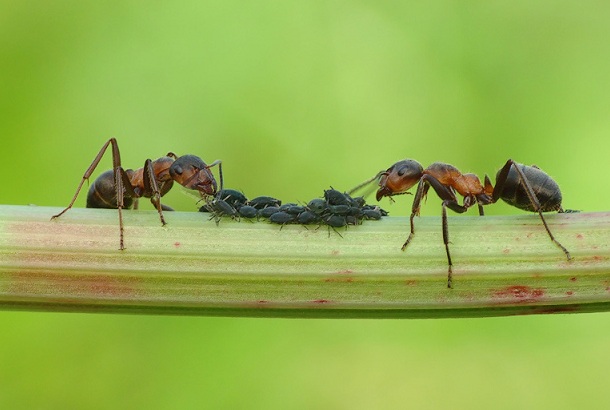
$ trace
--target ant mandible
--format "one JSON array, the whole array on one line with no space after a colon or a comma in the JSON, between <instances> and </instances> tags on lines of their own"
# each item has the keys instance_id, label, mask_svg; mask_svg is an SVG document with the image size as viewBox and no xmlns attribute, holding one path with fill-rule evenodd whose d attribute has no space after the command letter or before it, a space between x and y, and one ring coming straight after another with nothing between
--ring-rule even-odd
<instances>
[{"instance_id":1,"label":"ant mandible","mask_svg":"<svg viewBox=\"0 0 610 410\"><path fill-rule=\"evenodd\" d=\"M102 173L89 188L87 199L87 208L103 208L118 209L120 234L120 250L124 250L124 230L122 208L138 208L138 199L142 197L149 198L159 213L160 221L164 227L166 224L162 210L171 211L171 208L161 204L160 200L172 187L174 181L188 189L197 190L204 196L211 196L217 194L217 183L209 168L218 164L221 190L223 185L222 168L221 160L217 160L208 166L201 158L194 155L186 155L179 157L171 152L165 156L153 161L149 158L144 162L144 167L136 170L124 170L121 164L119 147L115 138L110 138L103 146L89 167L85 172L69 205L57 215L52 216L52 220L61 216L72 207L78 196L85 181L87 182L110 145L112 149L113 169Z\"/></svg>"},{"instance_id":2,"label":"ant mandible","mask_svg":"<svg viewBox=\"0 0 610 410\"><path fill-rule=\"evenodd\" d=\"M407 159L398 162L352 190L352 192L373 181L378 180L379 188L376 195L377 200L386 197L409 193L409 189L418 183L412 207L410 219L410 233L402 248L403 252L415 236L414 217L420 213L421 200L426 197L430 186L442 200L442 225L443 239L448 262L448 288L452 288L452 264L449 246L447 215L446 207L458 213L463 213L477 203L480 216L484 215L483 206L494 203L501 199L510 205L526 211L537 212L550 238L564 253L569 261L571 256L568 250L553 237L542 212L556 211L564 212L561 206L562 196L558 184L547 174L535 166L528 166L517 163L510 159L506 163L496 174L496 184L494 188L487 174L483 185L475 174L463 174L452 165L436 162L425 169L415 160ZM462 206L458 203L456 192L464 198Z\"/></svg>"}]
</instances>

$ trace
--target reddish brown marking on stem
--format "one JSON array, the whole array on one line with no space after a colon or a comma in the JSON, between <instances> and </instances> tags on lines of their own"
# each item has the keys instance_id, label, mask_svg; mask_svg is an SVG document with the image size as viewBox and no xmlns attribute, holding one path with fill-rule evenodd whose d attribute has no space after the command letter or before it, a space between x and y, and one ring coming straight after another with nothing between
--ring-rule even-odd
<instances>
[{"instance_id":1,"label":"reddish brown marking on stem","mask_svg":"<svg viewBox=\"0 0 610 410\"><path fill-rule=\"evenodd\" d=\"M59 274L45 272L23 271L11 275L11 279L8 288L9 293L24 294L38 294L51 293L67 298L105 295L120 298L128 298L133 296L137 293L135 287L140 281L140 279L132 277L119 278L100 274L93 275L79 274L68 275L63 273Z\"/></svg>"},{"instance_id":2,"label":"reddish brown marking on stem","mask_svg":"<svg viewBox=\"0 0 610 410\"><path fill-rule=\"evenodd\" d=\"M355 280L351 277L344 277L334 278L330 277L332 278L326 278L325 277L324 282L343 283L350 283L354 281Z\"/></svg>"},{"instance_id":3,"label":"reddish brown marking on stem","mask_svg":"<svg viewBox=\"0 0 610 410\"><path fill-rule=\"evenodd\" d=\"M177 248L181 246L181 243L177 241L177 242L174 243L174 246Z\"/></svg>"},{"instance_id":4,"label":"reddish brown marking on stem","mask_svg":"<svg viewBox=\"0 0 610 410\"><path fill-rule=\"evenodd\" d=\"M515 302L519 303L530 302L534 302L545 294L543 288L533 288L526 286L519 285L515 285L492 291L492 298L497 299L503 299L502 302Z\"/></svg>"},{"instance_id":5,"label":"reddish brown marking on stem","mask_svg":"<svg viewBox=\"0 0 610 410\"><path fill-rule=\"evenodd\" d=\"M419 283L417 282L419 281L412 279L408 280L405 280L405 285L410 286L415 286Z\"/></svg>"},{"instance_id":6,"label":"reddish brown marking on stem","mask_svg":"<svg viewBox=\"0 0 610 410\"><path fill-rule=\"evenodd\" d=\"M583 239L584 237L584 235L579 233L579 234L576 235L576 238L579 239Z\"/></svg>"},{"instance_id":7,"label":"reddish brown marking on stem","mask_svg":"<svg viewBox=\"0 0 610 410\"><path fill-rule=\"evenodd\" d=\"M323 299L317 299L319 300L314 300L311 302L318 304L325 304L330 302L329 300Z\"/></svg>"},{"instance_id":8,"label":"reddish brown marking on stem","mask_svg":"<svg viewBox=\"0 0 610 410\"><path fill-rule=\"evenodd\" d=\"M572 282L573 282L577 281L577 277L573 276L575 277L570 277L569 281L570 280Z\"/></svg>"},{"instance_id":9,"label":"reddish brown marking on stem","mask_svg":"<svg viewBox=\"0 0 610 410\"><path fill-rule=\"evenodd\" d=\"M507 254L510 253L510 249L508 248L506 248L502 250L503 254Z\"/></svg>"},{"instance_id":10,"label":"reddish brown marking on stem","mask_svg":"<svg viewBox=\"0 0 610 410\"><path fill-rule=\"evenodd\" d=\"M566 294L567 296L571 296L575 293L572 291L566 291Z\"/></svg>"}]
</instances>

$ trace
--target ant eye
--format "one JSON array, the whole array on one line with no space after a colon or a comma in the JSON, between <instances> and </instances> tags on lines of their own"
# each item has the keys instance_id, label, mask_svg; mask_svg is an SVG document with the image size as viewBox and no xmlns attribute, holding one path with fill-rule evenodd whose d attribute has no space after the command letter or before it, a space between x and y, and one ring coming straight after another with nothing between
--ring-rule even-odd
<instances>
[{"instance_id":1,"label":"ant eye","mask_svg":"<svg viewBox=\"0 0 610 410\"><path fill-rule=\"evenodd\" d=\"M397 173L399 177L400 176L404 176L406 172L407 171L405 167L401 168L400 168Z\"/></svg>"},{"instance_id":2,"label":"ant eye","mask_svg":"<svg viewBox=\"0 0 610 410\"><path fill-rule=\"evenodd\" d=\"M172 169L176 174L181 175L183 172L182 167L181 167L178 165L174 165L172 168Z\"/></svg>"}]
</instances>

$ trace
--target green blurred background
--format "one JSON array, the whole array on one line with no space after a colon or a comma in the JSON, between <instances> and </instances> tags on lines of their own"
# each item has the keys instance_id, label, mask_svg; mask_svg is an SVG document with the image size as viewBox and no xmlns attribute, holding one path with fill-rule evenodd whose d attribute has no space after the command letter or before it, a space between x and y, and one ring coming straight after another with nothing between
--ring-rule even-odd
<instances>
[{"instance_id":1,"label":"green blurred background","mask_svg":"<svg viewBox=\"0 0 610 410\"><path fill-rule=\"evenodd\" d=\"M94 1L0 1L0 132L2 148L0 203L66 206L83 172L108 137L117 136L124 166L135 168L170 151L197 154L209 162L222 158L227 186L244 190L248 196L273 195L288 200L308 200L330 185L345 190L404 157L415 158L425 165L435 161L451 162L463 171L493 174L509 158L540 166L561 184L565 207L590 211L607 210L610 197L607 180L610 126L610 3L555 1L480 2L324 1L184 1L180 2ZM608 408L607 370L610 359L610 317L606 314L466 320L285 320L0 312L0 408L203 408L406 408ZM194 200L176 187L164 201L182 211L195 211ZM400 197L395 205L383 204L394 215L406 215L412 199ZM431 196L422 214L440 215L440 202ZM487 209L489 215L520 212L501 203ZM102 163L100 171L110 168L110 155Z\"/></svg>"}]
</instances>

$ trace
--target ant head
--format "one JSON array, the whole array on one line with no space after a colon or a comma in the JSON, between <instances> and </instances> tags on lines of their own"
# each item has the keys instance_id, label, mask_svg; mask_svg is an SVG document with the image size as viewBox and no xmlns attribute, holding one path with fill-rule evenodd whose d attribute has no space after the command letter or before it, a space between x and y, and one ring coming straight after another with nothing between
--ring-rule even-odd
<instances>
[{"instance_id":1,"label":"ant head","mask_svg":"<svg viewBox=\"0 0 610 410\"><path fill-rule=\"evenodd\" d=\"M207 195L215 195L217 191L217 184L215 179L209 168L201 158L193 155L185 155L176 159L170 166L169 171L172 178L174 180L186 188L200 191L200 193Z\"/></svg>"},{"instance_id":2,"label":"ant head","mask_svg":"<svg viewBox=\"0 0 610 410\"><path fill-rule=\"evenodd\" d=\"M388 170L381 174L379 182L380 187L377 192L376 197L377 201L386 196L390 196L404 193L418 182L423 173L423 168L420 163L414 160L407 159L398 162L391 166Z\"/></svg>"}]
</instances>

